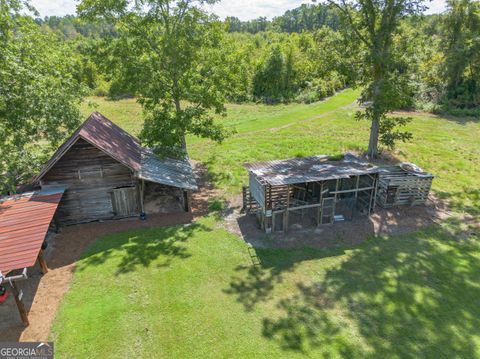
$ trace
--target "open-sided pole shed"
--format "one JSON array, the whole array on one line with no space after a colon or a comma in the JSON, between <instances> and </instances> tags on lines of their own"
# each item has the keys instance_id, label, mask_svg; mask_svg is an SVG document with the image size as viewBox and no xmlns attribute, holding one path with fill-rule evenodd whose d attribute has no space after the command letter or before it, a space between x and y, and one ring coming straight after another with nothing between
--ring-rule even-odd
<instances>
[{"instance_id":1,"label":"open-sided pole shed","mask_svg":"<svg viewBox=\"0 0 480 359\"><path fill-rule=\"evenodd\" d=\"M0 199L0 285L9 284L23 322L28 326L28 316L22 301L22 294L16 284L17 281L27 279L27 268L34 266L37 260L43 273L48 270L41 248L59 203L66 187L56 187L52 188L45 188L39 192L34 192Z\"/></svg>"},{"instance_id":2,"label":"open-sided pole shed","mask_svg":"<svg viewBox=\"0 0 480 359\"><path fill-rule=\"evenodd\" d=\"M348 154L344 158L337 160L333 159L328 156L317 156L265 162L246 165L249 175L249 187L244 192L244 209L255 208L262 228L268 233L280 229L284 231L288 230L292 214L296 214L298 219L302 223L309 220L317 225L327 224L351 218L356 214L369 214L374 210L379 168Z\"/></svg>"}]
</instances>

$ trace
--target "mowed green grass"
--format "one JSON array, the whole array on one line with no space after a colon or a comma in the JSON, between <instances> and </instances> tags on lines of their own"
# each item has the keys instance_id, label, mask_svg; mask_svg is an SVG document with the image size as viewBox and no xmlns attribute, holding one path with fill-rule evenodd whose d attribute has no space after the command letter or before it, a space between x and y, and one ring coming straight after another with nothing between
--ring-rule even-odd
<instances>
[{"instance_id":1,"label":"mowed green grass","mask_svg":"<svg viewBox=\"0 0 480 359\"><path fill-rule=\"evenodd\" d=\"M322 102L307 105L297 104L271 106L255 104L235 105L227 105L229 115L216 119L229 129L237 131L219 145L209 140L188 137L189 153L192 159L199 160L206 164L216 186L224 190L227 194L240 192L242 184L247 184L247 174L243 165L249 162L322 154L336 155L350 150L365 151L368 143L369 125L367 121L356 121L354 115L358 108L355 103L360 91L348 89ZM457 119L412 112L413 121L408 126L414 137L412 141L407 143L399 143L393 154L400 161L413 162L436 175L432 186L436 193L449 200L458 212L466 211L471 214L480 214L480 119ZM132 99L117 101L110 101L100 98L93 98L89 100L97 104L96 109L133 134L138 135L142 126L141 107ZM85 104L82 110L86 115L93 110Z\"/></svg>"},{"instance_id":2,"label":"mowed green grass","mask_svg":"<svg viewBox=\"0 0 480 359\"><path fill-rule=\"evenodd\" d=\"M145 230L108 236L94 243L77 265L73 286L66 296L56 319L51 335L59 358L292 358L300 357L355 358L472 358L480 356L480 308L477 303L480 293L480 246L477 240L454 240L438 229L431 229L408 236L372 239L357 248L278 250L256 249L257 260L251 258L244 242L236 236L224 230L214 217L207 217L192 225Z\"/></svg>"}]
</instances>

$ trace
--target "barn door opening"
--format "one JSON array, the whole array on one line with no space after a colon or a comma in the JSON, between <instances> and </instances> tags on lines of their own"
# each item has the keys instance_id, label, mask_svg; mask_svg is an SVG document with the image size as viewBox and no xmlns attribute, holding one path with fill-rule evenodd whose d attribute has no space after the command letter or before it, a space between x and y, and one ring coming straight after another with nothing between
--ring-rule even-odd
<instances>
[{"instance_id":1,"label":"barn door opening","mask_svg":"<svg viewBox=\"0 0 480 359\"><path fill-rule=\"evenodd\" d=\"M328 224L333 223L334 219L335 207L335 200L333 197L323 198L322 205L320 219L320 224Z\"/></svg>"},{"instance_id":2,"label":"barn door opening","mask_svg":"<svg viewBox=\"0 0 480 359\"><path fill-rule=\"evenodd\" d=\"M396 200L398 190L398 186L389 186L387 189L386 200L386 204L394 204Z\"/></svg>"},{"instance_id":3,"label":"barn door opening","mask_svg":"<svg viewBox=\"0 0 480 359\"><path fill-rule=\"evenodd\" d=\"M136 187L123 187L121 188L117 188L112 190L111 194L112 200L112 205L115 216L124 217L133 216L138 215L139 211L138 191Z\"/></svg>"}]
</instances>

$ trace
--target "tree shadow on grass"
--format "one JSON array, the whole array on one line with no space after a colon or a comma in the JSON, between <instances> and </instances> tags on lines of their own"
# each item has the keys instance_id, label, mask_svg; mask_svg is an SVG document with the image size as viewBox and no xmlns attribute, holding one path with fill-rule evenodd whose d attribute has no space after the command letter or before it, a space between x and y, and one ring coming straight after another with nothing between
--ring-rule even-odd
<instances>
[{"instance_id":1,"label":"tree shadow on grass","mask_svg":"<svg viewBox=\"0 0 480 359\"><path fill-rule=\"evenodd\" d=\"M206 226L199 223L194 223L188 225L156 228L133 232L126 232L107 236L95 242L85 253L82 259L78 264L76 270L81 271L93 266L98 266L103 264L114 256L122 257L117 265L115 275L125 274L136 270L141 267L147 268L160 257L163 257L163 262L157 264L157 267L168 267L174 258L183 259L190 257L188 250L184 243L198 231L210 231L211 229Z\"/></svg>"},{"instance_id":2,"label":"tree shadow on grass","mask_svg":"<svg viewBox=\"0 0 480 359\"><path fill-rule=\"evenodd\" d=\"M279 319L264 318L264 337L277 341L283 349L298 350L330 344L328 337L340 348L345 344L345 352L338 351L343 357L371 357L375 358L398 357L414 358L419 357L475 357L479 355L478 340L480 333L480 308L477 303L480 296L480 247L475 239L459 241L451 238L439 227L412 235L370 240L354 251L342 264L327 271L323 280L312 285L298 284L296 294L279 302L279 307L284 313ZM368 349L360 354L358 348L352 349L349 345L351 341L342 344L349 332L339 335L338 314L328 314L333 306L341 312L347 323L357 330L359 339Z\"/></svg>"},{"instance_id":3,"label":"tree shadow on grass","mask_svg":"<svg viewBox=\"0 0 480 359\"><path fill-rule=\"evenodd\" d=\"M262 302L266 302L272 299L272 292L276 284L281 284L285 273L292 272L301 262L314 259L319 259L325 257L335 256L343 254L346 248L341 249L317 250L308 248L283 250L285 249L266 249L256 248L255 255L252 259L253 265L241 265L236 267L237 275L233 276L229 284L229 287L224 290L225 293L237 296L237 301L244 305L245 311L253 311L256 305Z\"/></svg>"},{"instance_id":4,"label":"tree shadow on grass","mask_svg":"<svg viewBox=\"0 0 480 359\"><path fill-rule=\"evenodd\" d=\"M472 216L480 216L480 189L469 189L464 189L464 190L451 193L449 192L437 192L439 198L448 202L448 206L452 211L460 213L464 212ZM467 199L473 204L470 206L465 206L465 200Z\"/></svg>"},{"instance_id":5,"label":"tree shadow on grass","mask_svg":"<svg viewBox=\"0 0 480 359\"><path fill-rule=\"evenodd\" d=\"M354 358L355 354L361 352L360 348L349 341L349 338L342 334L342 325L332 317L327 310L333 308L329 298L324 295L321 287L308 287L301 284L297 284L298 293L292 297L287 299L283 299L278 303L278 307L286 314L279 319L263 318L263 334L266 338L276 341L282 349L289 351L295 351L307 354L311 350L316 350L320 349L323 357L335 357L339 356L347 358Z\"/></svg>"}]
</instances>

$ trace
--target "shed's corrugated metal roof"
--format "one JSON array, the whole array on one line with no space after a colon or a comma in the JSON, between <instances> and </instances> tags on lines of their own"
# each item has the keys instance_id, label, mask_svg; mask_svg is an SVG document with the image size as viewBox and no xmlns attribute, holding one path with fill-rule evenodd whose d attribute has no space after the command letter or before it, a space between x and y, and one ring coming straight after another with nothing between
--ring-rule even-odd
<instances>
[{"instance_id":1,"label":"shed's corrugated metal roof","mask_svg":"<svg viewBox=\"0 0 480 359\"><path fill-rule=\"evenodd\" d=\"M189 190L197 190L198 188L194 176L192 167L188 160L169 159L171 158L162 159L155 155L151 149L143 149L142 154L141 169L138 175L139 178L156 183L167 185Z\"/></svg>"},{"instance_id":2,"label":"shed's corrugated metal roof","mask_svg":"<svg viewBox=\"0 0 480 359\"><path fill-rule=\"evenodd\" d=\"M138 140L132 136L98 112L94 112L90 116L74 133L66 142L62 144L42 169L40 173L35 177L34 182L39 181L71 147L77 140L78 138L82 138L101 150L119 162L128 167L133 171L139 171L141 166L141 147Z\"/></svg>"},{"instance_id":3,"label":"shed's corrugated metal roof","mask_svg":"<svg viewBox=\"0 0 480 359\"><path fill-rule=\"evenodd\" d=\"M36 192L4 198L0 200L0 270L4 275L13 270L26 268L34 265L48 229L65 189L64 187L55 187Z\"/></svg>"},{"instance_id":4,"label":"shed's corrugated metal roof","mask_svg":"<svg viewBox=\"0 0 480 359\"><path fill-rule=\"evenodd\" d=\"M366 174L375 173L379 171L378 167L373 166L351 155L347 154L343 160L329 160L329 156L324 155L283 160L278 160L248 164L244 166L260 180L273 185L283 185L337 179Z\"/></svg>"},{"instance_id":5,"label":"shed's corrugated metal roof","mask_svg":"<svg viewBox=\"0 0 480 359\"><path fill-rule=\"evenodd\" d=\"M401 165L396 165L384 166L380 167L380 176L383 177L408 176L423 178L434 178L433 174L424 171L416 166L412 164L399 164ZM411 165L415 166L411 170ZM412 170L416 168L418 170Z\"/></svg>"}]
</instances>

